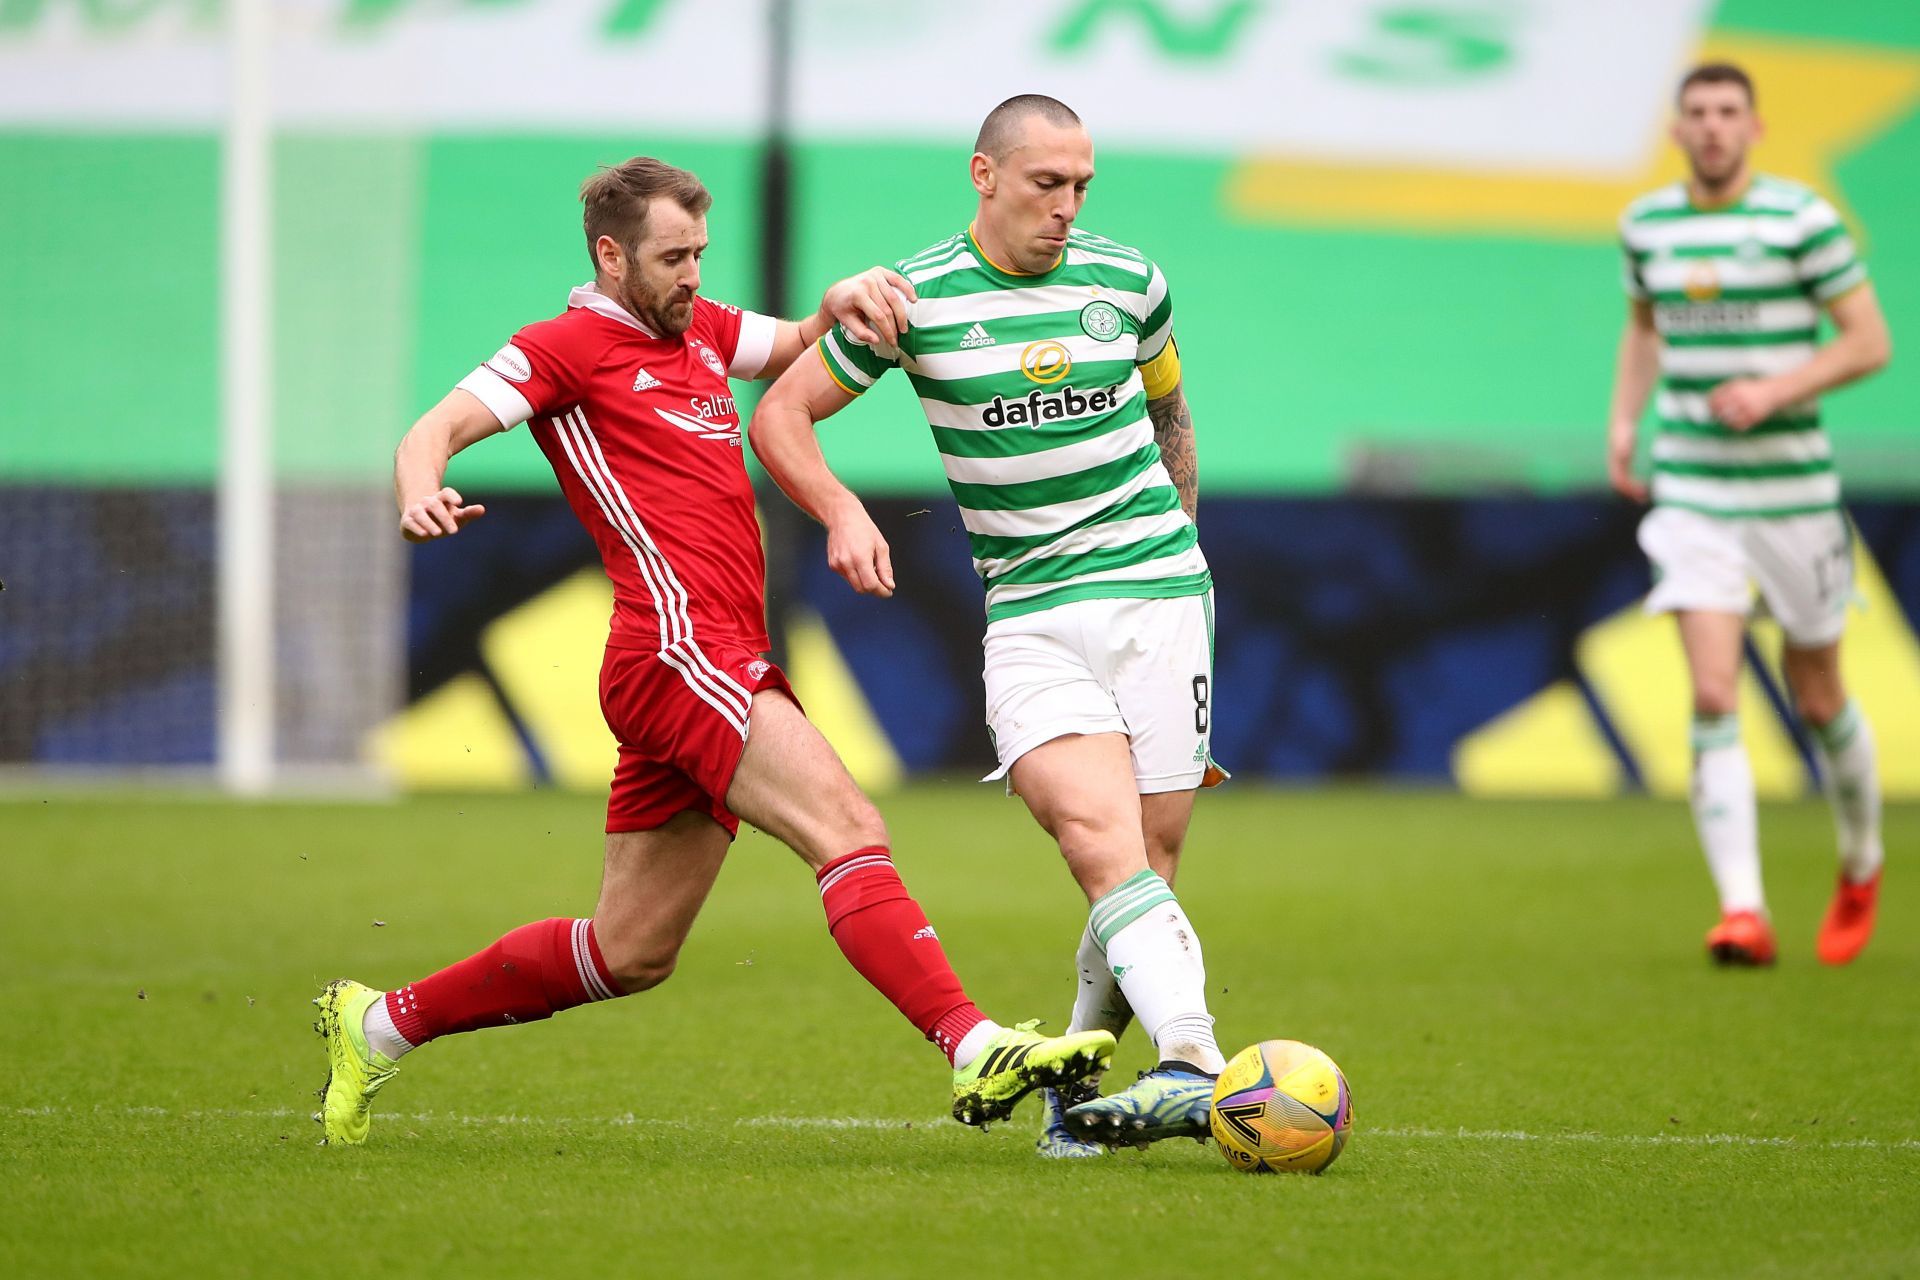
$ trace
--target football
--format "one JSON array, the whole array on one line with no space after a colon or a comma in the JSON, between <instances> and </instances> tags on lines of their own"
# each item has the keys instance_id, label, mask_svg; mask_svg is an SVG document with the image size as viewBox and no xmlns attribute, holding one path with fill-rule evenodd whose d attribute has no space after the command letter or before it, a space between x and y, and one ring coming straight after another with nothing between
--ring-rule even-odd
<instances>
[{"instance_id":1,"label":"football","mask_svg":"<svg viewBox=\"0 0 1920 1280\"><path fill-rule=\"evenodd\" d=\"M1342 1152L1352 1130L1352 1101L1348 1084L1338 1066L1324 1051L1293 1040L1270 1040L1248 1047L1236 1055L1218 1076L1209 1115L1212 1134L1229 1163L1245 1172L1282 1171L1320 1173Z\"/></svg>"}]
</instances>

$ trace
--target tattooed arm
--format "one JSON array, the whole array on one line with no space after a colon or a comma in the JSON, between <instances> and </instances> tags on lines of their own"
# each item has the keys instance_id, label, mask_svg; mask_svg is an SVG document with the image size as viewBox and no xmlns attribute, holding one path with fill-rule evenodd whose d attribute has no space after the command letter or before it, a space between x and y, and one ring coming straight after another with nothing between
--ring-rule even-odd
<instances>
[{"instance_id":1,"label":"tattooed arm","mask_svg":"<svg viewBox=\"0 0 1920 1280\"><path fill-rule=\"evenodd\" d=\"M1190 520L1197 522L1198 478L1196 443L1191 415L1181 384L1176 383L1172 390L1160 397L1148 401L1147 407L1163 462L1177 489L1182 507Z\"/></svg>"}]
</instances>

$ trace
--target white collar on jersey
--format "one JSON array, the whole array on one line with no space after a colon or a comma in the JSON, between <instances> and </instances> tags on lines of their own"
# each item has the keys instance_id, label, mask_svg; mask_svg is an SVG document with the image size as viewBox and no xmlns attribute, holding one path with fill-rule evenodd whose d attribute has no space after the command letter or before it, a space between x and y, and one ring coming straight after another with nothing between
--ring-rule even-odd
<instances>
[{"instance_id":1,"label":"white collar on jersey","mask_svg":"<svg viewBox=\"0 0 1920 1280\"><path fill-rule=\"evenodd\" d=\"M571 290L568 300L569 308L585 308L634 328L650 337L656 338L660 336L635 317L617 302L599 291L592 281Z\"/></svg>"}]
</instances>

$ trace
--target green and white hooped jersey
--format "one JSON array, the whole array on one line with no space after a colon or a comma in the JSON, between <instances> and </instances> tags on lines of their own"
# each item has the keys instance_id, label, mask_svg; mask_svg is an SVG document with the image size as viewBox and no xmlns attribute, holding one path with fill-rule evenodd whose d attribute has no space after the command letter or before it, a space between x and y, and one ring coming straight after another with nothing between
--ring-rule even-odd
<instances>
[{"instance_id":1,"label":"green and white hooped jersey","mask_svg":"<svg viewBox=\"0 0 1920 1280\"><path fill-rule=\"evenodd\" d=\"M1621 220L1626 292L1634 299L1650 302L1661 341L1661 379L1656 401L1659 429L1652 448L1654 502L1719 516L1778 517L1835 509L1840 503L1839 479L1814 401L1796 404L1743 434L1720 425L1706 407L1713 387L1732 377L1771 375L1799 365L1815 353L1822 306L1864 281L1867 273L1835 208L1806 186L1758 174L1743 195L1730 205L1703 211L1692 206L1684 182L1661 188L1630 204Z\"/></svg>"},{"instance_id":2,"label":"green and white hooped jersey","mask_svg":"<svg viewBox=\"0 0 1920 1280\"><path fill-rule=\"evenodd\" d=\"M861 394L891 367L904 368L918 396L968 532L975 569L984 581L989 622L1084 599L1173 597L1205 593L1212 586L1208 567L1155 442L1140 368L1163 354L1172 340L1171 299L1160 269L1136 250L1075 228L1057 265L1042 274L1020 275L1000 269L962 232L896 264L917 292L899 350L869 348L836 326L817 347L833 379L850 394Z\"/></svg>"}]
</instances>

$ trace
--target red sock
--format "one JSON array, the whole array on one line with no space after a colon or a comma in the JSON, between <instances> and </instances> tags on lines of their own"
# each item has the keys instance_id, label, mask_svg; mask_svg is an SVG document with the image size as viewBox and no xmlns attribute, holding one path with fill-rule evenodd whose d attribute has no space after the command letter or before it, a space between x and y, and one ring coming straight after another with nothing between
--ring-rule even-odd
<instances>
[{"instance_id":1,"label":"red sock","mask_svg":"<svg viewBox=\"0 0 1920 1280\"><path fill-rule=\"evenodd\" d=\"M436 973L386 994L386 1009L400 1035L415 1047L440 1036L489 1027L542 1020L561 1010L620 995L597 944L590 919L555 918L528 924L509 932L487 948Z\"/></svg>"},{"instance_id":2,"label":"red sock","mask_svg":"<svg viewBox=\"0 0 1920 1280\"><path fill-rule=\"evenodd\" d=\"M966 995L922 909L907 892L884 846L859 849L821 867L816 876L831 934L853 967L900 1010L915 1027L951 1058L960 1038L986 1018Z\"/></svg>"}]
</instances>

